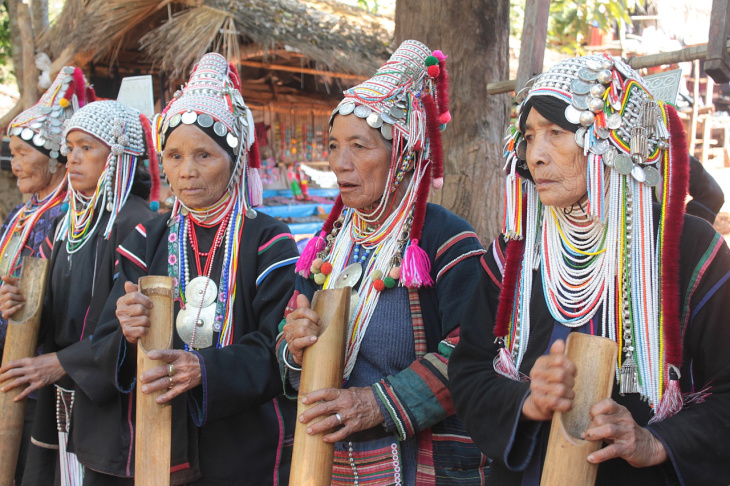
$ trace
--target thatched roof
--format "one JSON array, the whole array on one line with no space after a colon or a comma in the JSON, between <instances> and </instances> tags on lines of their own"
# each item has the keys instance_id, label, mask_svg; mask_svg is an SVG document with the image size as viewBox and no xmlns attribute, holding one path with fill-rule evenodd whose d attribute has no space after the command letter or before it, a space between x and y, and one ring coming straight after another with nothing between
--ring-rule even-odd
<instances>
[{"instance_id":1,"label":"thatched roof","mask_svg":"<svg viewBox=\"0 0 730 486\"><path fill-rule=\"evenodd\" d=\"M257 59L280 62L280 53L287 62L316 69L363 75L371 73L389 56L393 27L391 19L329 0L68 0L63 11L54 24L38 41L39 50L47 52L53 59L64 56L70 59L79 56L97 62L108 61L113 64L121 50L142 50L142 58L174 77L184 77L197 59L204 53L213 50L221 52L231 59Z\"/></svg>"}]
</instances>

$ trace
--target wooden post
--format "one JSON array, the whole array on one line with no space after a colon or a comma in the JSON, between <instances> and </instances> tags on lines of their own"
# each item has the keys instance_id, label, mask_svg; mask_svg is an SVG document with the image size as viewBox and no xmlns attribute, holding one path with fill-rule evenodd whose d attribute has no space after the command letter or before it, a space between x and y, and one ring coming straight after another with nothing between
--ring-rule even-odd
<instances>
[{"instance_id":1,"label":"wooden post","mask_svg":"<svg viewBox=\"0 0 730 486\"><path fill-rule=\"evenodd\" d=\"M718 83L725 83L730 81L730 55L725 47L730 35L730 0L713 0L710 18L710 25L707 48L707 54L705 66L705 72Z\"/></svg>"},{"instance_id":2,"label":"wooden post","mask_svg":"<svg viewBox=\"0 0 730 486\"><path fill-rule=\"evenodd\" d=\"M530 79L543 71L544 53L545 51L550 0L526 0L524 12L524 21L521 41L520 56L515 87L518 93Z\"/></svg>"},{"instance_id":3,"label":"wooden post","mask_svg":"<svg viewBox=\"0 0 730 486\"><path fill-rule=\"evenodd\" d=\"M25 305L9 319L2 363L4 365L12 361L34 356L36 348L48 273L50 265L49 260L31 257L24 257L21 271L20 289L26 300ZM26 399L14 403L14 399L23 389L18 387L0 394L0 486L13 486L23 428L26 404Z\"/></svg>"},{"instance_id":4,"label":"wooden post","mask_svg":"<svg viewBox=\"0 0 730 486\"><path fill-rule=\"evenodd\" d=\"M166 486L170 484L171 440L171 403L159 404L155 401L163 392L144 394L138 388L136 395L135 472L135 486ZM138 341L137 360L137 384L142 374L160 365L167 365L164 361L151 360L146 356L149 350L171 349L174 302L172 277L152 276L139 278L139 291L151 299L154 305L150 315L151 326L148 334Z\"/></svg>"},{"instance_id":5,"label":"wooden post","mask_svg":"<svg viewBox=\"0 0 730 486\"><path fill-rule=\"evenodd\" d=\"M305 348L302 361L302 368L298 398L297 417L318 403L303 404L300 399L308 393L324 388L340 388L342 384L351 288L347 287L340 289L329 289L316 292L311 306L321 319L321 329L318 340L312 346ZM296 422L289 486L328 486L331 482L334 452L334 443L324 443L322 437L326 434L309 435L306 431L307 427L323 419L324 417L307 424Z\"/></svg>"},{"instance_id":6,"label":"wooden post","mask_svg":"<svg viewBox=\"0 0 730 486\"><path fill-rule=\"evenodd\" d=\"M568 484L572 486L593 486L595 482L598 466L587 462L587 456L601 447L601 441L588 441L579 439L590 423L589 409L596 403L611 396L613 385L618 348L615 342L603 337L574 332L567 338L565 354L576 364L577 374L574 387L575 397L572 410L564 413L554 412L540 486L560 486Z\"/></svg>"}]
</instances>

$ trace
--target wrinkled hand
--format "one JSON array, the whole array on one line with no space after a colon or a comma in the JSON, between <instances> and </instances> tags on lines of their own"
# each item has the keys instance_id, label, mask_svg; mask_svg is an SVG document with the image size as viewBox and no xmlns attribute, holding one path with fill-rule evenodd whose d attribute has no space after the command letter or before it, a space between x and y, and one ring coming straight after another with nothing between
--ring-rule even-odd
<instances>
[{"instance_id":1,"label":"wrinkled hand","mask_svg":"<svg viewBox=\"0 0 730 486\"><path fill-rule=\"evenodd\" d=\"M25 398L32 392L57 381L66 374L55 353L50 353L30 358L26 358L9 362L0 369L0 383L3 383L0 392L6 392L21 385L29 385L13 400L17 402Z\"/></svg>"},{"instance_id":2,"label":"wrinkled hand","mask_svg":"<svg viewBox=\"0 0 730 486\"><path fill-rule=\"evenodd\" d=\"M149 359L162 361L166 363L146 372L140 377L141 391L146 394L157 391L168 390L156 399L157 404L167 403L177 396L201 384L202 378L200 363L198 356L193 353L181 350L155 350L147 354ZM170 376L170 364L174 365L174 373Z\"/></svg>"},{"instance_id":3,"label":"wrinkled hand","mask_svg":"<svg viewBox=\"0 0 730 486\"><path fill-rule=\"evenodd\" d=\"M589 462L596 464L615 458L622 458L635 467L646 467L661 464L667 460L667 453L662 443L648 430L638 425L627 408L618 404L613 400L609 398L595 404L590 410L591 423L583 435L584 440L601 440L609 444L609 445L591 454L587 458Z\"/></svg>"},{"instance_id":4,"label":"wrinkled hand","mask_svg":"<svg viewBox=\"0 0 730 486\"><path fill-rule=\"evenodd\" d=\"M153 303L148 297L138 292L138 286L130 281L124 283L126 294L117 300L117 304L116 315L120 323L124 337L131 344L136 344L139 339L147 334L151 323L149 318Z\"/></svg>"},{"instance_id":5,"label":"wrinkled hand","mask_svg":"<svg viewBox=\"0 0 730 486\"><path fill-rule=\"evenodd\" d=\"M301 365L304 348L315 343L320 332L321 318L310 307L310 303L306 296L301 294L297 296L297 309L290 313L286 319L286 323L283 329L285 339L288 345L288 350L296 364Z\"/></svg>"},{"instance_id":6,"label":"wrinkled hand","mask_svg":"<svg viewBox=\"0 0 730 486\"><path fill-rule=\"evenodd\" d=\"M3 318L8 319L25 304L25 300L18 286L19 280L18 278L9 276L2 276L1 279L3 283L0 287L0 312Z\"/></svg>"},{"instance_id":7,"label":"wrinkled hand","mask_svg":"<svg viewBox=\"0 0 730 486\"><path fill-rule=\"evenodd\" d=\"M314 391L302 397L302 403L308 404L321 402L304 412L298 419L303 423L309 423L317 417L324 416L322 420L308 427L306 433L313 435L330 430L342 425L338 430L323 437L323 442L335 442L343 440L350 435L356 432L369 429L383 423L384 419L371 388L367 387L361 388L354 387L347 389L326 388ZM342 420L341 425L339 420L335 414L339 414Z\"/></svg>"},{"instance_id":8,"label":"wrinkled hand","mask_svg":"<svg viewBox=\"0 0 730 486\"><path fill-rule=\"evenodd\" d=\"M575 395L573 388L575 382L576 370L575 364L568 358L564 356L565 344L563 340L556 340L551 347L550 354L537 359L530 372L530 392L523 405L522 412L523 418L538 421L544 421L552 419L553 413L557 411L566 412L572 408Z\"/></svg>"}]
</instances>

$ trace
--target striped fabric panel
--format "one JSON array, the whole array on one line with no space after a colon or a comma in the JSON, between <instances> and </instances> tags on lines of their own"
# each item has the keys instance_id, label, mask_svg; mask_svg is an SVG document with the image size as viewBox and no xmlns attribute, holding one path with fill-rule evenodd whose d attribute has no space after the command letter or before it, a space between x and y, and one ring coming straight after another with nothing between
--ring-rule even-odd
<instances>
[{"instance_id":1,"label":"striped fabric panel","mask_svg":"<svg viewBox=\"0 0 730 486\"><path fill-rule=\"evenodd\" d=\"M427 352L427 347L425 330L418 290L419 289L408 289L409 304L413 330L414 339L415 355L417 359L423 357Z\"/></svg>"},{"instance_id":2,"label":"striped fabric panel","mask_svg":"<svg viewBox=\"0 0 730 486\"><path fill-rule=\"evenodd\" d=\"M117 252L121 255L126 258L145 272L147 272L148 268L146 263L139 257L130 251L126 249L122 244L117 247Z\"/></svg>"},{"instance_id":3,"label":"striped fabric panel","mask_svg":"<svg viewBox=\"0 0 730 486\"><path fill-rule=\"evenodd\" d=\"M494 241L492 244L492 251L495 262L496 262L500 272L503 276L504 272L504 267L506 263L506 258L502 251L501 247L498 241Z\"/></svg>"},{"instance_id":4,"label":"striped fabric panel","mask_svg":"<svg viewBox=\"0 0 730 486\"><path fill-rule=\"evenodd\" d=\"M402 469L398 444L394 443L389 447L384 447L369 451L352 451L352 459L357 472L357 484L365 486L385 486L402 483ZM331 485L341 486L354 484L354 472L350 460L350 452L336 450L333 465Z\"/></svg>"},{"instance_id":5,"label":"striped fabric panel","mask_svg":"<svg viewBox=\"0 0 730 486\"><path fill-rule=\"evenodd\" d=\"M406 409L393 389L384 379L379 382L374 384L373 387L388 411L396 426L396 436L400 440L404 440L415 432L414 425L407 412Z\"/></svg>"},{"instance_id":6,"label":"striped fabric panel","mask_svg":"<svg viewBox=\"0 0 730 486\"><path fill-rule=\"evenodd\" d=\"M451 247L458 242L463 240L467 238L475 238L478 242L479 239L476 233L472 231L465 231L460 233L459 233L449 239L443 244L439 248L437 251L436 259L438 259Z\"/></svg>"},{"instance_id":7,"label":"striped fabric panel","mask_svg":"<svg viewBox=\"0 0 730 486\"><path fill-rule=\"evenodd\" d=\"M145 227L140 223L135 228L136 231L146 238L147 236Z\"/></svg>"},{"instance_id":8,"label":"striped fabric panel","mask_svg":"<svg viewBox=\"0 0 730 486\"><path fill-rule=\"evenodd\" d=\"M279 241L289 239L294 240L293 236L289 233L283 233L274 237L270 240L258 248L258 255L260 255L271 248L273 245Z\"/></svg>"},{"instance_id":9,"label":"striped fabric panel","mask_svg":"<svg viewBox=\"0 0 730 486\"><path fill-rule=\"evenodd\" d=\"M683 323L683 329L686 329L690 314L690 303L693 295L701 280L709 266L714 259L723 244L724 240L720 234L716 234L715 236L695 268L685 294L684 303L685 305L682 314L681 322Z\"/></svg>"},{"instance_id":10,"label":"striped fabric panel","mask_svg":"<svg viewBox=\"0 0 730 486\"><path fill-rule=\"evenodd\" d=\"M453 260L443 267L438 273L436 279L437 282L443 275L462 261L466 259L474 256L478 256L486 253L486 250L478 249L463 254Z\"/></svg>"},{"instance_id":11,"label":"striped fabric panel","mask_svg":"<svg viewBox=\"0 0 730 486\"><path fill-rule=\"evenodd\" d=\"M418 452L417 467L416 484L428 486L436 484L434 463L433 458L433 443L430 429L420 432L418 439Z\"/></svg>"},{"instance_id":12,"label":"striped fabric panel","mask_svg":"<svg viewBox=\"0 0 730 486\"><path fill-rule=\"evenodd\" d=\"M480 262L482 266L485 271L501 291L502 285L501 280L496 277L489 267L489 266L486 260L486 254L480 258Z\"/></svg>"},{"instance_id":13,"label":"striped fabric panel","mask_svg":"<svg viewBox=\"0 0 730 486\"><path fill-rule=\"evenodd\" d=\"M438 400L440 405L448 416L456 412L447 386L448 380L447 361L439 359L437 355L429 354L421 360L414 363L410 367L423 381L428 387L430 391Z\"/></svg>"},{"instance_id":14,"label":"striped fabric panel","mask_svg":"<svg viewBox=\"0 0 730 486\"><path fill-rule=\"evenodd\" d=\"M256 278L256 283L257 288L265 278L272 272L278 268L296 263L299 258L298 256L294 257L277 262L271 265L267 268Z\"/></svg>"}]
</instances>

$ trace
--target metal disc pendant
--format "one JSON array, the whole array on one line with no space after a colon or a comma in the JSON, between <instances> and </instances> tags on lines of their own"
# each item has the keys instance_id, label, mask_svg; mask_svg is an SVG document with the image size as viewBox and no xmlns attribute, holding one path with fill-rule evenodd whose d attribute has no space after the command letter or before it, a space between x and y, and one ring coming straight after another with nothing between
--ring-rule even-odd
<instances>
[{"instance_id":1,"label":"metal disc pendant","mask_svg":"<svg viewBox=\"0 0 730 486\"><path fill-rule=\"evenodd\" d=\"M614 130L620 128L622 121L621 115L618 113L612 113L607 119L607 127L612 130Z\"/></svg>"},{"instance_id":2,"label":"metal disc pendant","mask_svg":"<svg viewBox=\"0 0 730 486\"><path fill-rule=\"evenodd\" d=\"M601 155L605 153L609 146L608 142L604 140L601 141L596 143L589 147L589 151L594 154Z\"/></svg>"},{"instance_id":3,"label":"metal disc pendant","mask_svg":"<svg viewBox=\"0 0 730 486\"><path fill-rule=\"evenodd\" d=\"M390 109L390 115L396 118L396 119L400 119L404 117L406 112L402 109L396 106L395 106Z\"/></svg>"},{"instance_id":4,"label":"metal disc pendant","mask_svg":"<svg viewBox=\"0 0 730 486\"><path fill-rule=\"evenodd\" d=\"M189 281L185 290L185 296L187 304L193 306L204 307L208 306L215 302L218 290L215 282L210 278L203 276L198 276Z\"/></svg>"},{"instance_id":5,"label":"metal disc pendant","mask_svg":"<svg viewBox=\"0 0 730 486\"><path fill-rule=\"evenodd\" d=\"M631 173L634 178L635 179L639 182L643 182L646 180L645 173L645 172L641 166L635 165L632 170Z\"/></svg>"},{"instance_id":6,"label":"metal disc pendant","mask_svg":"<svg viewBox=\"0 0 730 486\"><path fill-rule=\"evenodd\" d=\"M585 139L586 127L580 127L575 133L575 139L576 143L579 147L583 148L585 143Z\"/></svg>"},{"instance_id":7,"label":"metal disc pendant","mask_svg":"<svg viewBox=\"0 0 730 486\"><path fill-rule=\"evenodd\" d=\"M207 128L212 126L214 122L213 118L210 115L206 114L200 114L197 119L198 124L202 127Z\"/></svg>"},{"instance_id":8,"label":"metal disc pendant","mask_svg":"<svg viewBox=\"0 0 730 486\"><path fill-rule=\"evenodd\" d=\"M250 219L255 219L257 216L257 212L256 210L252 208L248 208L246 211L245 216Z\"/></svg>"},{"instance_id":9,"label":"metal disc pendant","mask_svg":"<svg viewBox=\"0 0 730 486\"><path fill-rule=\"evenodd\" d=\"M586 62L586 67L594 71L598 71L602 69L602 63L594 59L587 59Z\"/></svg>"},{"instance_id":10,"label":"metal disc pendant","mask_svg":"<svg viewBox=\"0 0 730 486\"><path fill-rule=\"evenodd\" d=\"M45 115L50 114L52 110L53 109L49 106L42 106L40 109L41 113Z\"/></svg>"},{"instance_id":11,"label":"metal disc pendant","mask_svg":"<svg viewBox=\"0 0 730 486\"><path fill-rule=\"evenodd\" d=\"M355 107L354 112L355 115L360 118L367 118L370 114L372 110L367 106L365 105L360 105Z\"/></svg>"},{"instance_id":12,"label":"metal disc pendant","mask_svg":"<svg viewBox=\"0 0 730 486\"><path fill-rule=\"evenodd\" d=\"M648 186L653 187L657 185L661 182L661 177L660 173L656 168L652 167L646 167L642 170L644 170L644 174L645 178L644 183Z\"/></svg>"},{"instance_id":13,"label":"metal disc pendant","mask_svg":"<svg viewBox=\"0 0 730 486\"><path fill-rule=\"evenodd\" d=\"M631 159L627 155L621 154L615 158L614 163L614 168L621 174L626 175L630 174L632 170L634 165Z\"/></svg>"},{"instance_id":14,"label":"metal disc pendant","mask_svg":"<svg viewBox=\"0 0 730 486\"><path fill-rule=\"evenodd\" d=\"M359 263L352 263L343 269L337 277L334 284L334 288L355 287L361 278L363 271L362 265Z\"/></svg>"},{"instance_id":15,"label":"metal disc pendant","mask_svg":"<svg viewBox=\"0 0 730 486\"><path fill-rule=\"evenodd\" d=\"M567 121L572 124L580 124L580 116L582 112L571 105L569 105L565 110L565 116Z\"/></svg>"},{"instance_id":16,"label":"metal disc pendant","mask_svg":"<svg viewBox=\"0 0 730 486\"><path fill-rule=\"evenodd\" d=\"M617 151L613 146L609 146L609 147L603 155L603 159L602 159L605 165L609 167L613 167L618 152Z\"/></svg>"},{"instance_id":17,"label":"metal disc pendant","mask_svg":"<svg viewBox=\"0 0 730 486\"><path fill-rule=\"evenodd\" d=\"M351 102L347 102L343 104L342 104L339 109L339 113L344 116L350 114L354 111L355 107L355 103Z\"/></svg>"},{"instance_id":18,"label":"metal disc pendant","mask_svg":"<svg viewBox=\"0 0 730 486\"><path fill-rule=\"evenodd\" d=\"M526 152L527 144L525 140L521 139L516 146L515 149L517 156L520 160L526 160Z\"/></svg>"},{"instance_id":19,"label":"metal disc pendant","mask_svg":"<svg viewBox=\"0 0 730 486\"><path fill-rule=\"evenodd\" d=\"M396 123L396 119L392 117L388 114L386 113L382 113L381 115L382 121L388 124L392 124Z\"/></svg>"},{"instance_id":20,"label":"metal disc pendant","mask_svg":"<svg viewBox=\"0 0 730 486\"><path fill-rule=\"evenodd\" d=\"M584 95L590 93L591 85L579 79L574 79L571 83L570 87L571 91L575 95Z\"/></svg>"},{"instance_id":21,"label":"metal disc pendant","mask_svg":"<svg viewBox=\"0 0 730 486\"><path fill-rule=\"evenodd\" d=\"M381 118L380 114L373 112L371 114L367 116L366 121L370 127L376 129L380 128L383 124L382 118Z\"/></svg>"},{"instance_id":22,"label":"metal disc pendant","mask_svg":"<svg viewBox=\"0 0 730 486\"><path fill-rule=\"evenodd\" d=\"M193 306L188 306L185 310L180 310L176 318L176 329L178 334L183 341L190 346L196 348L205 348L210 347L213 343L213 327L215 319L215 305L211 305L201 308Z\"/></svg>"},{"instance_id":23,"label":"metal disc pendant","mask_svg":"<svg viewBox=\"0 0 730 486\"><path fill-rule=\"evenodd\" d=\"M227 133L227 130L224 124L219 121L214 123L213 128L214 131L216 135L220 137L224 137Z\"/></svg>"},{"instance_id":24,"label":"metal disc pendant","mask_svg":"<svg viewBox=\"0 0 730 486\"><path fill-rule=\"evenodd\" d=\"M178 126L180 124L181 120L181 116L180 114L176 114L171 117L169 124L170 127L174 128Z\"/></svg>"},{"instance_id":25,"label":"metal disc pendant","mask_svg":"<svg viewBox=\"0 0 730 486\"><path fill-rule=\"evenodd\" d=\"M20 248L22 240L19 234L15 233L10 239L6 246L5 251L0 257L0 275L8 275L10 272L10 267L13 262L12 261Z\"/></svg>"},{"instance_id":26,"label":"metal disc pendant","mask_svg":"<svg viewBox=\"0 0 730 486\"><path fill-rule=\"evenodd\" d=\"M29 128L24 128L20 134L20 138L26 141L30 140L34 137L34 132Z\"/></svg>"},{"instance_id":27,"label":"metal disc pendant","mask_svg":"<svg viewBox=\"0 0 730 486\"><path fill-rule=\"evenodd\" d=\"M584 68L579 71L578 75L580 79L587 82L591 82L596 80L597 78L597 72L592 70L588 68Z\"/></svg>"},{"instance_id":28,"label":"metal disc pendant","mask_svg":"<svg viewBox=\"0 0 730 486\"><path fill-rule=\"evenodd\" d=\"M578 109L581 110L587 110L588 108L588 99L591 98L587 95L574 95L572 98L572 105Z\"/></svg>"},{"instance_id":29,"label":"metal disc pendant","mask_svg":"<svg viewBox=\"0 0 730 486\"><path fill-rule=\"evenodd\" d=\"M33 143L34 145L39 147L45 145L46 141L44 137L40 134L36 134L33 138Z\"/></svg>"},{"instance_id":30,"label":"metal disc pendant","mask_svg":"<svg viewBox=\"0 0 730 486\"><path fill-rule=\"evenodd\" d=\"M226 141L228 145L232 148L236 148L237 147L239 142L237 137L235 137L232 133L228 133L226 137Z\"/></svg>"},{"instance_id":31,"label":"metal disc pendant","mask_svg":"<svg viewBox=\"0 0 730 486\"><path fill-rule=\"evenodd\" d=\"M192 111L187 111L181 115L181 122L187 125L194 124L197 119L197 113L196 113Z\"/></svg>"},{"instance_id":32,"label":"metal disc pendant","mask_svg":"<svg viewBox=\"0 0 730 486\"><path fill-rule=\"evenodd\" d=\"M380 129L381 133L386 140L392 140L393 136L392 129L392 125L390 124L384 123L381 127Z\"/></svg>"}]
</instances>

